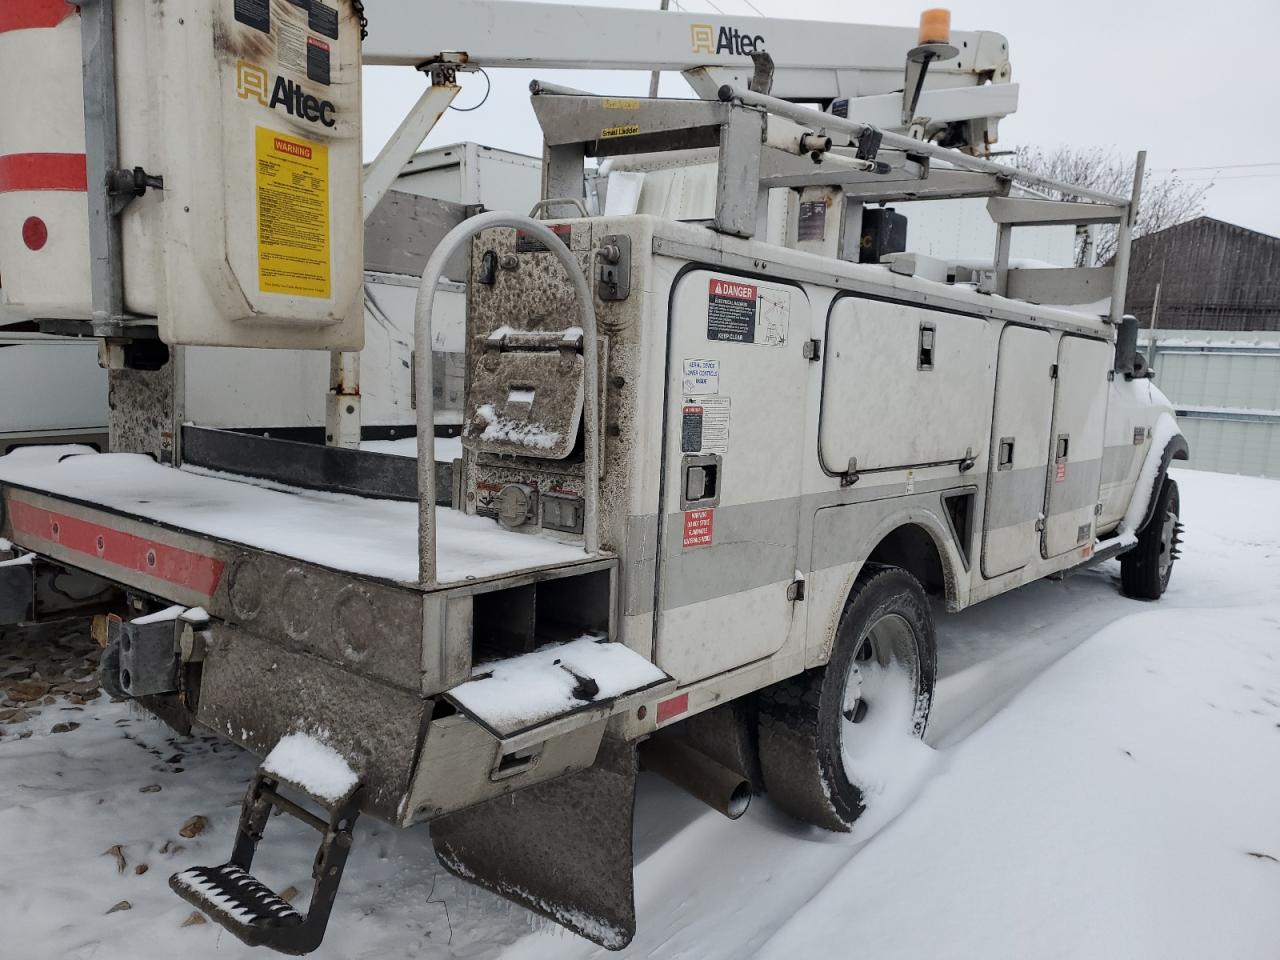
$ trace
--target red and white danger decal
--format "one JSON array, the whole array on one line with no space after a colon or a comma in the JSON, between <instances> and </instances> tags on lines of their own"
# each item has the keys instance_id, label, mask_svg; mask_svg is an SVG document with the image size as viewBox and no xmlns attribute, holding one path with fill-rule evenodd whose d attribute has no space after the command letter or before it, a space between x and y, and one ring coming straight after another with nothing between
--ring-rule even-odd
<instances>
[{"instance_id":1,"label":"red and white danger decal","mask_svg":"<svg viewBox=\"0 0 1280 960\"><path fill-rule=\"evenodd\" d=\"M745 343L755 342L757 320L757 299L758 289L755 285L716 278L709 280L707 327L709 340Z\"/></svg>"},{"instance_id":2,"label":"red and white danger decal","mask_svg":"<svg viewBox=\"0 0 1280 960\"><path fill-rule=\"evenodd\" d=\"M1065 480L1066 474L1066 463L1058 463L1056 466L1056 473L1055 482L1061 482Z\"/></svg>"},{"instance_id":3,"label":"red and white danger decal","mask_svg":"<svg viewBox=\"0 0 1280 960\"><path fill-rule=\"evenodd\" d=\"M688 548L704 547L710 546L712 542L714 509L709 509L685 511L684 516L684 524L683 547Z\"/></svg>"}]
</instances>

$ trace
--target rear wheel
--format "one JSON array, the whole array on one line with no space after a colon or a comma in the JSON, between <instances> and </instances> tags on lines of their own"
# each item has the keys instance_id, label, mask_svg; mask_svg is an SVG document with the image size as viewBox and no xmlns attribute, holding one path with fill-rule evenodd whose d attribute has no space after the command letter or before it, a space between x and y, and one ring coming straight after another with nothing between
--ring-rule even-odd
<instances>
[{"instance_id":1,"label":"rear wheel","mask_svg":"<svg viewBox=\"0 0 1280 960\"><path fill-rule=\"evenodd\" d=\"M1156 600L1162 596L1170 581L1173 565L1179 554L1182 526L1179 516L1180 500L1177 482L1167 477L1161 488L1151 520L1139 535L1137 545L1121 556L1121 588L1126 596L1137 599Z\"/></svg>"},{"instance_id":2,"label":"rear wheel","mask_svg":"<svg viewBox=\"0 0 1280 960\"><path fill-rule=\"evenodd\" d=\"M886 757L909 738L923 736L932 698L936 668L934 625L927 599L918 581L904 569L867 563L857 579L839 623L830 663L769 687L759 694L760 756L765 787L774 802L797 819L835 831L847 832L865 808L863 788L884 773Z\"/></svg>"}]
</instances>

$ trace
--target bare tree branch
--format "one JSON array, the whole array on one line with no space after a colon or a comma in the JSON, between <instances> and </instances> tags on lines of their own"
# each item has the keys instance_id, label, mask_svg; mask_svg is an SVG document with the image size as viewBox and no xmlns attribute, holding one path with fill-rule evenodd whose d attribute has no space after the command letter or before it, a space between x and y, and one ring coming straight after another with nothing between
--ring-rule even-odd
<instances>
[{"instance_id":1,"label":"bare tree branch","mask_svg":"<svg viewBox=\"0 0 1280 960\"><path fill-rule=\"evenodd\" d=\"M1115 195L1128 196L1131 191L1135 162L1120 159L1114 152L1100 148L1079 149L1063 146L1051 151L1036 147L1021 147L1016 150L1015 166L1039 174ZM1141 202L1134 234L1135 238L1191 219L1203 213L1205 195L1212 184L1192 184L1175 177L1155 179L1149 171L1144 176ZM1091 252L1082 235L1077 241L1076 262L1079 267L1108 263L1116 253L1117 229L1113 224L1096 227L1095 243ZM1067 192L1045 191L1056 199L1080 199Z\"/></svg>"}]
</instances>

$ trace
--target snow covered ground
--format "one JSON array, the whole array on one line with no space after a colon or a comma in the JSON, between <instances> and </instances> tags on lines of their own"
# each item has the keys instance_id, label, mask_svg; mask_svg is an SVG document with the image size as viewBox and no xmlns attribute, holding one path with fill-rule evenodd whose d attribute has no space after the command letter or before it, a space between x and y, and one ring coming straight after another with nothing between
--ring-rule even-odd
<instances>
[{"instance_id":1,"label":"snow covered ground","mask_svg":"<svg viewBox=\"0 0 1280 960\"><path fill-rule=\"evenodd\" d=\"M1187 541L1166 600L1148 606L1119 596L1114 562L1061 583L1039 583L940 621L940 684L928 740L939 751L933 774L909 808L866 843L796 825L759 797L741 821L729 822L664 782L642 776L636 827L638 935L625 957L688 958L902 957L1269 958L1280 956L1280 490L1278 482L1180 471ZM189 923L192 911L167 890L167 877L179 867L225 860L252 759L227 744L174 738L152 720L102 698L74 711L63 701L23 724L0 727L0 955L17 960L260 956L211 924ZM462 958L469 960L570 960L610 955L446 874L433 860L425 830L399 831L366 820L361 826L321 959ZM277 817L260 852L264 880L307 891L314 833ZM70 717L81 726L60 734L49 730Z\"/></svg>"}]
</instances>

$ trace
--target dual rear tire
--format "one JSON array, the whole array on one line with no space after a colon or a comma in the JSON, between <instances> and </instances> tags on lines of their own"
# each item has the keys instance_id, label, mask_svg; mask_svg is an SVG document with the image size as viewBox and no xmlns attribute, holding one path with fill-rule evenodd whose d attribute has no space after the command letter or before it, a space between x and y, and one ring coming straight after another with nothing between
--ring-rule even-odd
<instances>
[{"instance_id":1,"label":"dual rear tire","mask_svg":"<svg viewBox=\"0 0 1280 960\"><path fill-rule=\"evenodd\" d=\"M826 666L812 669L759 692L759 751L764 785L774 803L795 818L833 831L848 832L865 807L862 786L884 752L907 736L922 737L930 710L936 674L935 628L926 594L915 577L903 569L868 562L860 572L837 627L832 654Z\"/></svg>"},{"instance_id":2,"label":"dual rear tire","mask_svg":"<svg viewBox=\"0 0 1280 960\"><path fill-rule=\"evenodd\" d=\"M880 756L906 736L923 737L931 706L936 678L936 634L926 593L913 575L898 567L867 562L859 573L837 626L829 663L780 682L758 693L758 745L763 785L776 805L799 820L834 831L848 832L866 808L863 786ZM1168 586L1181 537L1180 502L1177 482L1167 477L1160 488L1152 518L1139 536L1137 544L1121 557L1122 590L1128 597L1158 600Z\"/></svg>"}]
</instances>

